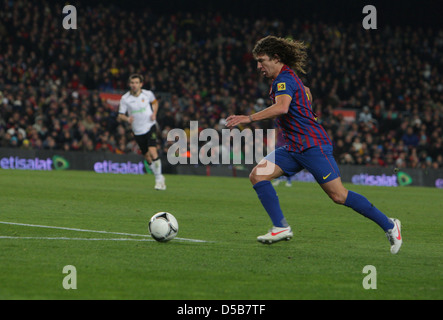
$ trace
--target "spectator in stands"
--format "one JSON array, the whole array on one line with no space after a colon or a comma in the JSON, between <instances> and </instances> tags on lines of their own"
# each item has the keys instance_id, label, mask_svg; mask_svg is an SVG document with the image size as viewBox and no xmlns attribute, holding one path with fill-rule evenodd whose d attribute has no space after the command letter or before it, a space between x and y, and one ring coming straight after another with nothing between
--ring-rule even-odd
<instances>
[{"instance_id":1,"label":"spectator in stands","mask_svg":"<svg viewBox=\"0 0 443 320\"><path fill-rule=\"evenodd\" d=\"M362 113L361 111L358 118L358 122L361 124L363 124L371 128L372 128L373 124L377 122L375 121L377 120L373 119L372 115L368 106L365 106L364 105Z\"/></svg>"},{"instance_id":2,"label":"spectator in stands","mask_svg":"<svg viewBox=\"0 0 443 320\"><path fill-rule=\"evenodd\" d=\"M419 142L419 138L414 132L413 127L409 126L408 126L405 133L404 134L403 133L402 140L406 146L411 148L418 146Z\"/></svg>"}]
</instances>

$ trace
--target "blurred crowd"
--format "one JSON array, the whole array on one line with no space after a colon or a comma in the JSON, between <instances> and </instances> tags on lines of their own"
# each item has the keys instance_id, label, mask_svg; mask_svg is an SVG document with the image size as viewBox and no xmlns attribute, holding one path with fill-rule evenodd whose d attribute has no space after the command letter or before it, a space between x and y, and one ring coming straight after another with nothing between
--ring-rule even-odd
<instances>
[{"instance_id":1,"label":"blurred crowd","mask_svg":"<svg viewBox=\"0 0 443 320\"><path fill-rule=\"evenodd\" d=\"M251 51L255 41L269 34L303 40L309 48L308 74L301 77L314 96L314 110L333 141L337 162L344 164L422 168L443 168L443 29L416 28L388 26L375 30L365 30L358 24L325 24L319 21L252 19L214 12L201 13L181 12L160 15L147 9L123 9L114 5L89 6L78 15L76 31L62 28L62 5L41 1L37 2L0 0L0 147L36 149L109 152L122 154L139 152L128 125L117 121L117 108L108 106L100 97L99 92L126 92L129 74L140 73L145 76L145 88L157 93L160 103L158 120L162 138L160 148L167 151L166 133L173 128L189 128L190 120L198 120L200 129L210 128L223 129L224 121L229 114L248 114L259 111L271 104L268 96L270 81L259 76ZM355 112L354 121L336 110L351 110ZM253 127L272 128L273 122L254 123Z\"/></svg>"}]
</instances>

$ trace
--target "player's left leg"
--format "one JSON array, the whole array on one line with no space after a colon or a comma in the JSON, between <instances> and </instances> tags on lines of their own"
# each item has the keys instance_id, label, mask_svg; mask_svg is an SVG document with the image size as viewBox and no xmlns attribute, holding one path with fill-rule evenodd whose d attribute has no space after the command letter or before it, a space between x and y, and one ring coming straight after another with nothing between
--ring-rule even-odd
<instances>
[{"instance_id":1,"label":"player's left leg","mask_svg":"<svg viewBox=\"0 0 443 320\"><path fill-rule=\"evenodd\" d=\"M162 174L161 159L160 161L156 146L156 140L155 135L152 134L152 129L145 134L139 135L135 135L134 137L144 157L155 177L156 182L155 187L156 190L166 190L165 180Z\"/></svg>"},{"instance_id":2,"label":"player's left leg","mask_svg":"<svg viewBox=\"0 0 443 320\"><path fill-rule=\"evenodd\" d=\"M371 203L369 202L367 198L355 192L347 190L343 185L340 177L321 185L322 188L335 203L344 205L351 208L355 211L377 223L385 232L390 229L394 228L394 225L391 220Z\"/></svg>"},{"instance_id":3,"label":"player's left leg","mask_svg":"<svg viewBox=\"0 0 443 320\"><path fill-rule=\"evenodd\" d=\"M351 208L362 215L378 224L383 229L391 243L391 253L397 253L402 243L400 228L400 223L398 220L389 218L369 201L366 197L355 192L347 190L342 183L338 167L332 154L332 148L326 147L321 147L319 151L314 151L310 157L310 163L316 163L308 169L314 176L322 188L334 202Z\"/></svg>"},{"instance_id":4,"label":"player's left leg","mask_svg":"<svg viewBox=\"0 0 443 320\"><path fill-rule=\"evenodd\" d=\"M151 163L147 160L152 171L155 177L155 189L158 190L166 190L165 179L162 173L162 165L156 146L149 146L147 154L151 160ZM147 158L146 155L145 158Z\"/></svg>"},{"instance_id":5,"label":"player's left leg","mask_svg":"<svg viewBox=\"0 0 443 320\"><path fill-rule=\"evenodd\" d=\"M162 173L162 165L157 148L157 126L153 125L146 135L147 153L145 154L145 158L148 162L149 166L155 177L155 190L166 190L165 179Z\"/></svg>"},{"instance_id":6,"label":"player's left leg","mask_svg":"<svg viewBox=\"0 0 443 320\"><path fill-rule=\"evenodd\" d=\"M401 228L401 224L399 220L389 218L371 203L370 203L368 199L362 195L346 189L343 185L340 178L337 178L321 185L322 188L335 203L344 205L351 208L362 215L378 224L385 232L391 244L391 253L396 254L399 250L402 244Z\"/></svg>"},{"instance_id":7,"label":"player's left leg","mask_svg":"<svg viewBox=\"0 0 443 320\"><path fill-rule=\"evenodd\" d=\"M353 209L357 212L377 223L385 232L393 228L393 224L390 219L374 206L363 196L357 193L347 190L342 183L338 166L333 156L333 151L332 146L325 145L311 148L307 150L302 154L296 156L305 168L311 173L322 188L335 203L347 206Z\"/></svg>"}]
</instances>

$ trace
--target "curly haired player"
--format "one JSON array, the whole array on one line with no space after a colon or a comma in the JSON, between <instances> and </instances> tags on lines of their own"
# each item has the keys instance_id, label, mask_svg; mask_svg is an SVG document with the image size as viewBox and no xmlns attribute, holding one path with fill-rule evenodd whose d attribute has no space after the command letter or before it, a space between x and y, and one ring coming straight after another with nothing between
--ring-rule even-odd
<instances>
[{"instance_id":1,"label":"curly haired player","mask_svg":"<svg viewBox=\"0 0 443 320\"><path fill-rule=\"evenodd\" d=\"M282 240L288 240L293 237L293 233L282 212L277 195L271 181L283 175L290 176L304 169L308 170L314 177L321 187L335 203L347 206L378 224L385 232L391 245L391 253L396 255L402 244L401 225L399 220L389 218L372 204L362 195L346 189L342 183L339 170L333 155L333 148L332 143L325 130L317 121L317 115L313 112L311 103L312 99L309 88L304 86L297 73L305 73L305 67L307 59L306 47L302 42L271 36L267 36L257 42L253 50L253 55L257 62L257 68L263 76L272 79L272 83L269 95L274 104L263 110L251 115L232 115L227 118L226 126L232 128L240 124L245 124L266 119L277 118L277 126L282 130L285 141L284 146L278 148L266 156L250 173L250 180L263 206L273 222L273 227L268 233L257 238L259 242L270 244Z\"/></svg>"}]
</instances>

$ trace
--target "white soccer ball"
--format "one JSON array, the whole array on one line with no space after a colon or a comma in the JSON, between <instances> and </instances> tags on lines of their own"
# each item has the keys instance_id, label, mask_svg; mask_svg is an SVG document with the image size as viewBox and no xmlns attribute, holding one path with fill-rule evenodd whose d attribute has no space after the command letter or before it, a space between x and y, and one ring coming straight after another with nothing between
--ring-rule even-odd
<instances>
[{"instance_id":1,"label":"white soccer ball","mask_svg":"<svg viewBox=\"0 0 443 320\"><path fill-rule=\"evenodd\" d=\"M177 235L178 231L178 223L175 217L171 213L165 212L159 212L151 217L148 225L149 231L152 237L157 241L162 242L166 242L173 239Z\"/></svg>"}]
</instances>

